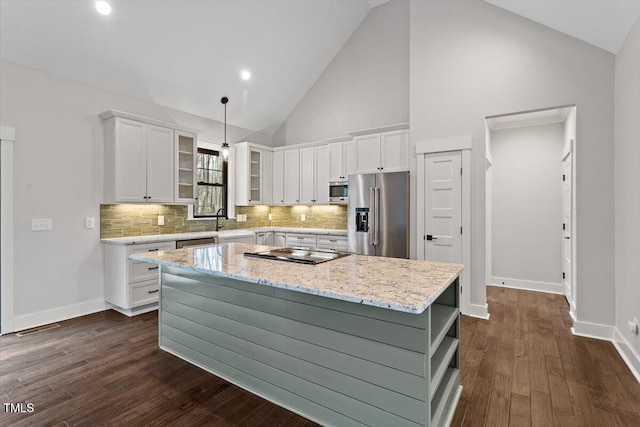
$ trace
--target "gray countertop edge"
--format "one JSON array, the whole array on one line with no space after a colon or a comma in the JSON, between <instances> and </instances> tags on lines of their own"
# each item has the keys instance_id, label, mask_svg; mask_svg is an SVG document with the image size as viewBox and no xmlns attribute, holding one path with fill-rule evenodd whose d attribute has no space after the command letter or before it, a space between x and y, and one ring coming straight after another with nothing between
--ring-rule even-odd
<instances>
[{"instance_id":1,"label":"gray countertop edge","mask_svg":"<svg viewBox=\"0 0 640 427\"><path fill-rule=\"evenodd\" d=\"M219 271L214 271L207 269L194 267L168 261L162 261L155 259L146 257L141 254L132 254L128 258L140 261L171 267L188 271L192 271L208 275L239 280L244 282L273 287L303 293L325 297L349 302L414 314L422 314L444 291L458 276L454 277L450 280L440 286L439 290L431 295L428 299L421 304L416 306L400 305L370 298L362 298L309 288L302 286L245 277L240 275Z\"/></svg>"},{"instance_id":2,"label":"gray countertop edge","mask_svg":"<svg viewBox=\"0 0 640 427\"><path fill-rule=\"evenodd\" d=\"M101 239L101 243L121 245L129 245L147 243L206 238L218 236L225 237L248 235L258 232L265 232L272 231L277 232L300 233L306 233L320 235L324 235L347 236L347 230L335 229L303 228L285 227L269 226L271 227L258 227L242 229L221 231L212 231L166 234L138 236L110 238Z\"/></svg>"}]
</instances>

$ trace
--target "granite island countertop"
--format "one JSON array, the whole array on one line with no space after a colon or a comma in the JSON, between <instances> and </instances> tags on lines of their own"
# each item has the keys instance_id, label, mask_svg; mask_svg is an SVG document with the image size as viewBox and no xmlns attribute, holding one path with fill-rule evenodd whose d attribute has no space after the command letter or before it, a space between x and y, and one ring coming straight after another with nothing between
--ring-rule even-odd
<instances>
[{"instance_id":1,"label":"granite island countertop","mask_svg":"<svg viewBox=\"0 0 640 427\"><path fill-rule=\"evenodd\" d=\"M416 314L422 313L459 275L463 268L461 264L356 255L352 255L316 265L308 265L272 260L245 257L243 252L253 252L272 249L268 246L231 243L208 246L191 247L175 250L130 255L131 259L222 277L341 300Z\"/></svg>"},{"instance_id":2,"label":"granite island countertop","mask_svg":"<svg viewBox=\"0 0 640 427\"><path fill-rule=\"evenodd\" d=\"M101 239L101 243L121 245L128 245L146 243L153 243L171 241L187 240L205 238L220 237L244 236L260 232L279 232L324 235L347 236L347 230L334 229L301 228L287 227L270 226L266 227L260 227L230 230L212 231L194 232L167 234L136 236L127 237L107 238Z\"/></svg>"}]
</instances>

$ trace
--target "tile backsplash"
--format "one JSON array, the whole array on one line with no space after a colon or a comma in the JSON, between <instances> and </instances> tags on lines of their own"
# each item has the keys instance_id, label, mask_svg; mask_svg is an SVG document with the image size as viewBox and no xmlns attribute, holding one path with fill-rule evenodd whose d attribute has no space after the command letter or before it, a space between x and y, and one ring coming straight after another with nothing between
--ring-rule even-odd
<instances>
[{"instance_id":1,"label":"tile backsplash","mask_svg":"<svg viewBox=\"0 0 640 427\"><path fill-rule=\"evenodd\" d=\"M100 222L101 238L126 237L133 236L166 234L215 230L215 220L188 220L188 209L186 205L136 204L109 204L100 206ZM311 228L347 229L347 207L343 205L323 206L236 206L236 214L246 215L247 221L239 222L234 219L220 220L224 230L271 226ZM164 216L164 225L158 225L158 215ZM303 214L306 221L300 220ZM269 221L269 214L273 216Z\"/></svg>"}]
</instances>

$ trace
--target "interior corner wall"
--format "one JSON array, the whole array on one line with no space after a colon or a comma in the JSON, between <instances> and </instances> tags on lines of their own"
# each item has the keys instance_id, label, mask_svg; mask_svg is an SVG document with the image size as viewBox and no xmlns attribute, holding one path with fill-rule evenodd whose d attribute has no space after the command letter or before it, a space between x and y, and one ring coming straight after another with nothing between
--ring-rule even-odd
<instances>
[{"instance_id":1,"label":"interior corner wall","mask_svg":"<svg viewBox=\"0 0 640 427\"><path fill-rule=\"evenodd\" d=\"M640 318L640 77L640 20L635 25L615 59L615 241L615 256L616 329L626 343L635 353L636 372L640 372L640 335L628 331L627 322Z\"/></svg>"},{"instance_id":2,"label":"interior corner wall","mask_svg":"<svg viewBox=\"0 0 640 427\"><path fill-rule=\"evenodd\" d=\"M508 286L520 283L534 290L547 291L553 289L562 289L562 243L561 238L562 218L562 165L560 159L564 141L564 124L559 123L493 131L491 137L491 151L493 162L492 212L492 276L504 280Z\"/></svg>"},{"instance_id":3,"label":"interior corner wall","mask_svg":"<svg viewBox=\"0 0 640 427\"><path fill-rule=\"evenodd\" d=\"M613 194L614 56L610 53L481 1L414 1L410 4L410 114L412 147L419 141L461 135L472 135L472 218L471 305L484 305L486 300L485 261L485 117L493 115L566 105L577 104L577 223L577 316L580 321L612 326L614 321Z\"/></svg>"},{"instance_id":4,"label":"interior corner wall","mask_svg":"<svg viewBox=\"0 0 640 427\"><path fill-rule=\"evenodd\" d=\"M17 143L14 152L14 312L16 328L37 326L32 323L62 320L55 317L80 315L103 306L103 267L99 228L84 229L84 217L99 218L103 194L103 126L97 115L111 108L203 131L200 136L210 141L220 141L223 132L221 123L80 83L70 81L11 62L0 61L0 125L15 127ZM246 139L271 145L271 138L238 128L229 127L231 141ZM53 231L31 232L33 218L53 218Z\"/></svg>"},{"instance_id":5,"label":"interior corner wall","mask_svg":"<svg viewBox=\"0 0 640 427\"><path fill-rule=\"evenodd\" d=\"M274 136L274 145L280 146L296 144L343 136L352 131L372 128L409 121L409 3L401 0L395 0L373 8L360 25L313 85L296 106Z\"/></svg>"}]
</instances>

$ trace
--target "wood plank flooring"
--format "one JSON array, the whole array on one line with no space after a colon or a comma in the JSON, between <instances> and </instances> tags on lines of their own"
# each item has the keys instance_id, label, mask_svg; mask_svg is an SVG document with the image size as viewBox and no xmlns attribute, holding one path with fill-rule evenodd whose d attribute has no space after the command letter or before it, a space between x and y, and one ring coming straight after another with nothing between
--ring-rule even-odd
<instances>
[{"instance_id":1,"label":"wood plank flooring","mask_svg":"<svg viewBox=\"0 0 640 427\"><path fill-rule=\"evenodd\" d=\"M34 413L10 413L0 406L0 426L85 426L108 425L147 426L315 426L312 422L228 383L157 348L157 315L154 311L131 319L110 310L60 323L62 327L19 338L14 335L0 337L0 403L31 402L35 408ZM491 318L487 321L463 316L461 322L461 349L463 393L453 420L453 426L640 426L640 386L628 369L611 343L571 336L567 303L562 296L492 287L487 289Z\"/></svg>"},{"instance_id":2,"label":"wood plank flooring","mask_svg":"<svg viewBox=\"0 0 640 427\"><path fill-rule=\"evenodd\" d=\"M452 422L452 426L563 426L623 426L640 427L640 386L611 343L604 341L573 336L570 331L571 321L567 303L564 296L496 287L488 287L487 293L490 315L490 321L461 316L461 350L463 392Z\"/></svg>"}]
</instances>

